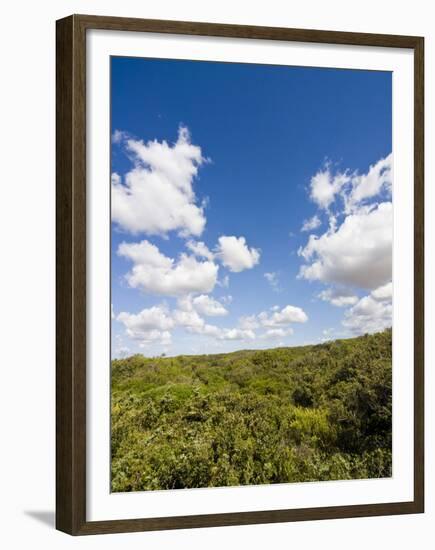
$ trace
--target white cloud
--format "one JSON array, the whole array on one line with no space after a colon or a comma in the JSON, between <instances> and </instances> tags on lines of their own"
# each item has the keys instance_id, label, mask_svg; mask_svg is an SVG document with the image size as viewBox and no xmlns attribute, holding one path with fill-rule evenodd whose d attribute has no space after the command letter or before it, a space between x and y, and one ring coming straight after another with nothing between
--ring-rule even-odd
<instances>
[{"instance_id":1,"label":"white cloud","mask_svg":"<svg viewBox=\"0 0 435 550\"><path fill-rule=\"evenodd\" d=\"M274 311L271 315L267 312L262 312L257 316L262 326L272 328L283 325L287 325L293 323L305 323L308 319L308 317L304 311L299 307L288 305L281 309L282 310Z\"/></svg>"},{"instance_id":2,"label":"white cloud","mask_svg":"<svg viewBox=\"0 0 435 550\"><path fill-rule=\"evenodd\" d=\"M272 288L275 292L279 292L281 289L280 287L278 273L274 272L268 272L264 273L264 276Z\"/></svg>"},{"instance_id":3,"label":"white cloud","mask_svg":"<svg viewBox=\"0 0 435 550\"><path fill-rule=\"evenodd\" d=\"M127 336L138 342L143 347L153 343L167 345L171 343L171 330L177 327L181 327L192 333L210 336L217 338L221 338L221 329L212 325L206 324L203 318L192 308L189 309L189 303L178 302L184 309L178 309L171 311L164 305L160 305L145 309L136 314L132 314L125 312L120 313L117 318L125 326Z\"/></svg>"},{"instance_id":4,"label":"white cloud","mask_svg":"<svg viewBox=\"0 0 435 550\"><path fill-rule=\"evenodd\" d=\"M143 310L137 314L132 314L124 312L120 313L117 318L125 326L127 335L134 340L138 341L142 348L152 344L170 345L171 341L171 330L175 328L180 327L191 333L210 337L218 341L251 341L256 339L255 329L263 326L268 329L261 335L261 339L278 339L293 333L293 329L287 325L291 322L302 322L299 308L293 308L297 311L291 311L292 306L288 306L281 311L279 317L274 317L266 318L261 314L240 319L239 326L231 328L223 328L206 323L196 310L192 299L188 296L187 300L183 298L178 300L178 308L170 312L164 304Z\"/></svg>"},{"instance_id":5,"label":"white cloud","mask_svg":"<svg viewBox=\"0 0 435 550\"><path fill-rule=\"evenodd\" d=\"M214 325L208 324L198 314L194 309L189 311L183 310L175 310L173 316L175 324L185 328L192 333L208 336L220 340L250 340L255 339L255 334L252 330L237 328L221 328Z\"/></svg>"},{"instance_id":6,"label":"white cloud","mask_svg":"<svg viewBox=\"0 0 435 550\"><path fill-rule=\"evenodd\" d=\"M181 328L192 334L209 337L217 341L251 341L257 338L255 330L264 327L265 331L260 335L260 339L280 339L293 333L293 329L289 325L293 323L305 322L308 318L301 308L289 306L277 310L273 308L267 312L240 318L237 327L221 327L207 323L197 310L199 309L206 315L221 313L222 305L208 296L203 295L196 297L189 295L180 297L177 301L178 307L172 311L164 304L145 309L136 314L122 312L117 316L117 320L124 324L127 336L138 342L141 347L145 347L151 344L158 344L166 346L171 343L171 330Z\"/></svg>"},{"instance_id":7,"label":"white cloud","mask_svg":"<svg viewBox=\"0 0 435 550\"><path fill-rule=\"evenodd\" d=\"M128 139L128 134L129 133L115 129L112 135L112 143L117 144L121 143L123 140Z\"/></svg>"},{"instance_id":8,"label":"white cloud","mask_svg":"<svg viewBox=\"0 0 435 550\"><path fill-rule=\"evenodd\" d=\"M392 305L392 243L393 209L390 198L392 185L392 153L373 164L365 174L347 171L332 174L329 166L314 176L311 182L310 196L319 207L327 210L329 218L329 229L320 236L310 235L307 244L299 249L298 254L306 261L300 269L298 277L334 285L322 291L316 296L338 307L349 307L344 315L343 325L354 334L379 331L391 325ZM370 293L362 298L358 298L354 288L369 289Z\"/></svg>"},{"instance_id":9,"label":"white cloud","mask_svg":"<svg viewBox=\"0 0 435 550\"><path fill-rule=\"evenodd\" d=\"M220 302L209 296L205 295L201 295L193 298L193 305L197 311L203 315L208 316L223 316L228 314L228 312L225 308Z\"/></svg>"},{"instance_id":10,"label":"white cloud","mask_svg":"<svg viewBox=\"0 0 435 550\"><path fill-rule=\"evenodd\" d=\"M174 327L174 321L165 306L155 306L144 310L136 314L132 314L127 312L122 312L117 316L117 320L124 324L128 336L134 340L138 341L143 345L147 345L153 343L159 343L165 345L169 344L171 340L171 333L168 331Z\"/></svg>"},{"instance_id":11,"label":"white cloud","mask_svg":"<svg viewBox=\"0 0 435 550\"><path fill-rule=\"evenodd\" d=\"M262 336L262 338L269 339L280 339L286 336L290 335L294 332L292 328L271 328L273 329L268 329Z\"/></svg>"},{"instance_id":12,"label":"white cloud","mask_svg":"<svg viewBox=\"0 0 435 550\"><path fill-rule=\"evenodd\" d=\"M369 295L363 297L351 308L345 314L345 318L341 324L348 329L354 334L358 335L366 333L372 333L381 331L392 326L392 306L391 297L385 295L382 290L377 289ZM382 295L386 296L385 298L379 298ZM378 297L375 297L376 293ZM381 292L377 293L378 290Z\"/></svg>"},{"instance_id":13,"label":"white cloud","mask_svg":"<svg viewBox=\"0 0 435 550\"><path fill-rule=\"evenodd\" d=\"M188 312L196 311L202 315L209 316L224 316L228 314L228 310L217 300L207 295L201 295L194 297L190 295L181 296L177 301L178 307L181 311ZM227 302L230 303L231 300Z\"/></svg>"},{"instance_id":14,"label":"white cloud","mask_svg":"<svg viewBox=\"0 0 435 550\"><path fill-rule=\"evenodd\" d=\"M373 290L371 294L373 298L379 301L391 300L392 298L392 282L390 282L386 284L374 290Z\"/></svg>"},{"instance_id":15,"label":"white cloud","mask_svg":"<svg viewBox=\"0 0 435 550\"><path fill-rule=\"evenodd\" d=\"M189 240L186 244L187 247L195 256L209 260L213 260L214 255L207 247L204 242L198 241Z\"/></svg>"},{"instance_id":16,"label":"white cloud","mask_svg":"<svg viewBox=\"0 0 435 550\"><path fill-rule=\"evenodd\" d=\"M337 307L342 307L355 305L359 298L353 292L349 290L344 288L340 288L336 289L329 288L319 293L318 297L324 301L326 301Z\"/></svg>"},{"instance_id":17,"label":"white cloud","mask_svg":"<svg viewBox=\"0 0 435 550\"><path fill-rule=\"evenodd\" d=\"M202 234L206 221L202 206L198 206L193 188L193 181L197 175L199 166L205 161L200 147L191 144L188 128L180 127L177 142L171 146L165 141L150 141L146 143L126 137L124 133L117 131L113 137L116 143L122 142L135 165L122 179L116 172L112 176L112 219L121 229L136 234L142 232L149 235L166 235L169 231L176 230L183 236L193 235L198 236Z\"/></svg>"},{"instance_id":18,"label":"white cloud","mask_svg":"<svg viewBox=\"0 0 435 550\"><path fill-rule=\"evenodd\" d=\"M174 323L166 307L162 305L158 306L154 306L150 308L144 309L139 314L133 314L122 312L118 315L117 320L121 321L127 328L129 336L134 338L136 333L141 333L152 329L167 330L173 328Z\"/></svg>"},{"instance_id":19,"label":"white cloud","mask_svg":"<svg viewBox=\"0 0 435 550\"><path fill-rule=\"evenodd\" d=\"M381 159L375 164L370 166L367 174L360 174L356 172L351 173L347 171L332 174L329 165L325 169L320 171L311 179L310 186L310 198L322 209L328 210L335 201L336 197L340 195L344 202L346 213L350 213L367 200L372 198L379 194L384 190L391 193L392 181L392 153L386 157ZM315 224L315 217L307 221L303 224L313 221Z\"/></svg>"},{"instance_id":20,"label":"white cloud","mask_svg":"<svg viewBox=\"0 0 435 550\"><path fill-rule=\"evenodd\" d=\"M248 248L245 237L225 236L221 236L218 240L218 245L216 251L216 257L222 261L223 265L233 272L238 272L252 268L259 262L260 254L259 250L252 248Z\"/></svg>"},{"instance_id":21,"label":"white cloud","mask_svg":"<svg viewBox=\"0 0 435 550\"><path fill-rule=\"evenodd\" d=\"M392 153L385 158L381 159L374 165L370 166L369 171L365 174L361 175L355 174L352 178L352 188L348 196L345 197L346 209L349 212L353 211L355 207L369 198L376 196L385 188L391 194L392 180Z\"/></svg>"},{"instance_id":22,"label":"white cloud","mask_svg":"<svg viewBox=\"0 0 435 550\"><path fill-rule=\"evenodd\" d=\"M335 198L342 188L349 180L349 175L346 173L339 173L336 175L332 175L328 166L325 170L319 171L316 175L312 177L310 184L310 198L321 208L327 210L331 204L335 201Z\"/></svg>"},{"instance_id":23,"label":"white cloud","mask_svg":"<svg viewBox=\"0 0 435 550\"><path fill-rule=\"evenodd\" d=\"M201 332L201 331L205 325L205 321L199 315L195 310L178 309L173 312L173 318L176 325L186 328L194 332Z\"/></svg>"},{"instance_id":24,"label":"white cloud","mask_svg":"<svg viewBox=\"0 0 435 550\"><path fill-rule=\"evenodd\" d=\"M264 338L273 337L281 337L293 333L293 329L288 326L294 323L305 323L308 319L308 315L300 308L292 305L288 305L282 308L275 306L268 311L264 311L256 315L244 316L240 317L238 324L241 329L253 331L262 327L269 329L260 337Z\"/></svg>"},{"instance_id":25,"label":"white cloud","mask_svg":"<svg viewBox=\"0 0 435 550\"><path fill-rule=\"evenodd\" d=\"M306 279L372 289L384 284L391 279L392 267L392 221L393 211L391 202L384 202L374 207L365 207L346 217L337 230L333 227L321 236L311 235L305 248L301 248L298 253L310 264L301 267L299 276Z\"/></svg>"},{"instance_id":26,"label":"white cloud","mask_svg":"<svg viewBox=\"0 0 435 550\"><path fill-rule=\"evenodd\" d=\"M219 334L218 338L221 340L253 340L256 336L253 330L247 330L236 328L230 329L222 329Z\"/></svg>"},{"instance_id":27,"label":"white cloud","mask_svg":"<svg viewBox=\"0 0 435 550\"><path fill-rule=\"evenodd\" d=\"M208 293L212 291L217 281L218 267L215 263L208 261L200 262L194 257L181 254L180 258L176 261L162 254L157 247L146 240L136 243L121 243L118 248L118 254L131 260L134 265L130 272L125 276L129 286L154 294L172 296L178 296L193 293Z\"/></svg>"},{"instance_id":28,"label":"white cloud","mask_svg":"<svg viewBox=\"0 0 435 550\"><path fill-rule=\"evenodd\" d=\"M258 320L256 315L252 315L248 316L244 316L239 319L239 327L245 330L254 330L260 327L260 324Z\"/></svg>"},{"instance_id":29,"label":"white cloud","mask_svg":"<svg viewBox=\"0 0 435 550\"><path fill-rule=\"evenodd\" d=\"M315 214L312 218L305 220L304 221L301 230L303 232L311 231L319 227L321 224L320 218L316 215Z\"/></svg>"}]
</instances>

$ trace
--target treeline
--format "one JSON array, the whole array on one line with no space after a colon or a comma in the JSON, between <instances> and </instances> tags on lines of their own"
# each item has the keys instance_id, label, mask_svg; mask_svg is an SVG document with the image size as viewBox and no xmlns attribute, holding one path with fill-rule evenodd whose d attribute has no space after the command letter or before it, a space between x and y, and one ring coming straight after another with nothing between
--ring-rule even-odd
<instances>
[{"instance_id":1,"label":"treeline","mask_svg":"<svg viewBox=\"0 0 435 550\"><path fill-rule=\"evenodd\" d=\"M381 333L305 347L272 349L265 351L243 351L227 354L148 359L140 355L112 361L112 491L130 491L168 489L387 477L391 476L391 408L392 386L391 329Z\"/></svg>"}]
</instances>

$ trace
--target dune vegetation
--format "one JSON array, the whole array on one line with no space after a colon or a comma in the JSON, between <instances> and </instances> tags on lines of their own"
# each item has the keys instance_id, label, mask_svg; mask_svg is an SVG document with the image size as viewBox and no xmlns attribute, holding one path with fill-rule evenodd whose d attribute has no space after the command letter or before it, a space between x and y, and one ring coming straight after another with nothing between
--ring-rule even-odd
<instances>
[{"instance_id":1,"label":"dune vegetation","mask_svg":"<svg viewBox=\"0 0 435 550\"><path fill-rule=\"evenodd\" d=\"M392 468L391 439L392 364L391 359L391 329L380 333L315 345L259 351L247 350L224 354L149 358L139 355L112 361L112 491L135 491L373 478L390 477Z\"/></svg>"}]
</instances>

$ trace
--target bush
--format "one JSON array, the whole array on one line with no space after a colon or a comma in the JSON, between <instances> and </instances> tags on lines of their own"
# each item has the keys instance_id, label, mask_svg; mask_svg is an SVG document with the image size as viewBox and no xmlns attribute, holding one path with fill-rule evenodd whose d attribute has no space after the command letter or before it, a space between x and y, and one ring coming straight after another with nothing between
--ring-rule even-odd
<instances>
[{"instance_id":1,"label":"bush","mask_svg":"<svg viewBox=\"0 0 435 550\"><path fill-rule=\"evenodd\" d=\"M391 477L391 329L383 333L300 348L282 348L257 352L243 351L230 354L149 359L139 355L112 362L112 491L131 491L256 484Z\"/></svg>"}]
</instances>

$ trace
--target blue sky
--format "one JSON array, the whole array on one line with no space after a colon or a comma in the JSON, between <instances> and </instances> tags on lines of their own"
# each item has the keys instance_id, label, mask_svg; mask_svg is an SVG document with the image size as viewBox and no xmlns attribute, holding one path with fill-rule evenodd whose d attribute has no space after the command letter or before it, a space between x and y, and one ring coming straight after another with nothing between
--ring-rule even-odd
<instances>
[{"instance_id":1,"label":"blue sky","mask_svg":"<svg viewBox=\"0 0 435 550\"><path fill-rule=\"evenodd\" d=\"M383 72L114 57L111 62L112 174L112 356L140 353L145 355L203 353L304 344L380 330L391 325L392 152L391 133L392 73Z\"/></svg>"}]
</instances>

